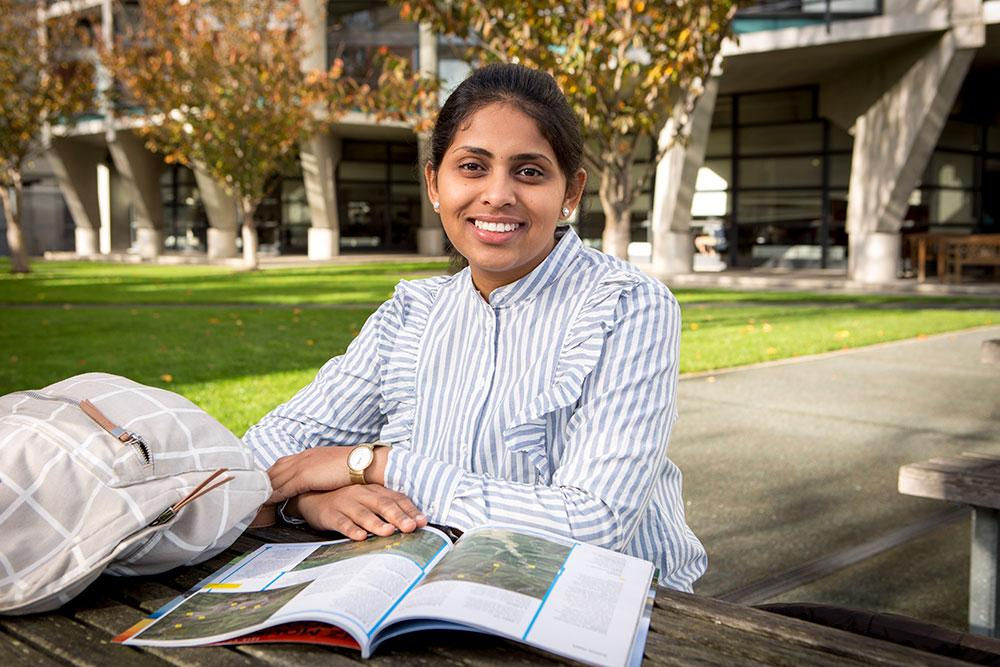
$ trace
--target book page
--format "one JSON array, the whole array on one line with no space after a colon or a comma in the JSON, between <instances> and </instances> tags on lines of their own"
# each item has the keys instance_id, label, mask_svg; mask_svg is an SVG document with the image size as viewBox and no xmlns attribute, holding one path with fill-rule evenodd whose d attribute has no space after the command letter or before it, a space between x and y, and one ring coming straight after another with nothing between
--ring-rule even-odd
<instances>
[{"instance_id":1,"label":"book page","mask_svg":"<svg viewBox=\"0 0 1000 667\"><path fill-rule=\"evenodd\" d=\"M584 662L625 665L654 570L651 563L622 554L546 534L499 526L468 531L441 562L407 596L384 625L420 618L440 619L516 639Z\"/></svg>"},{"instance_id":2,"label":"book page","mask_svg":"<svg viewBox=\"0 0 1000 667\"><path fill-rule=\"evenodd\" d=\"M576 545L566 562L563 573L553 587L524 639L529 643L592 663L623 665L627 663L648 594L653 571L652 563L619 553L581 543Z\"/></svg>"},{"instance_id":3,"label":"book page","mask_svg":"<svg viewBox=\"0 0 1000 667\"><path fill-rule=\"evenodd\" d=\"M189 595L164 607L121 637L125 643L185 646L221 642L279 624L309 620L326 622L345 629L363 648L378 625L423 575L451 547L448 537L430 527L411 534L397 534L387 537L372 537L362 542L342 541L317 543L265 545L238 562L225 568Z\"/></svg>"}]
</instances>

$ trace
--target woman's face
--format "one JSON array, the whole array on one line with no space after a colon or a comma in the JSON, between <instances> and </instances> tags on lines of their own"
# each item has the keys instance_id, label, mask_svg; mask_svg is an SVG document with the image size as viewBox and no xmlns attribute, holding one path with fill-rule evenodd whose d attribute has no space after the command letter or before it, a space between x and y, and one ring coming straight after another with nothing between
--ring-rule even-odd
<instances>
[{"instance_id":1,"label":"woman's face","mask_svg":"<svg viewBox=\"0 0 1000 667\"><path fill-rule=\"evenodd\" d=\"M425 168L430 201L440 203L439 212L445 232L454 246L468 260L476 288L487 298L494 289L513 282L526 275L542 262L555 245L554 232L564 206L573 211L578 203L587 177L582 168L569 182L560 169L553 149L542 135L533 119L509 105L497 103L482 108L467 119L459 128L436 174L429 165Z\"/></svg>"}]
</instances>

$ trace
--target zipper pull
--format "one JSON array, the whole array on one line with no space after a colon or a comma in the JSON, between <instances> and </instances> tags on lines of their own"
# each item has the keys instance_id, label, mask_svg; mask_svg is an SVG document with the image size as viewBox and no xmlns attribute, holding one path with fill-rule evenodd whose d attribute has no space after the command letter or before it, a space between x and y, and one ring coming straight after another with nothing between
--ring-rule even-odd
<instances>
[{"instance_id":1,"label":"zipper pull","mask_svg":"<svg viewBox=\"0 0 1000 667\"><path fill-rule=\"evenodd\" d=\"M177 513L172 506L165 510L152 521L149 525L151 527L162 525L173 519Z\"/></svg>"},{"instance_id":2,"label":"zipper pull","mask_svg":"<svg viewBox=\"0 0 1000 667\"><path fill-rule=\"evenodd\" d=\"M230 476L223 479L212 484L215 479L229 471L225 468L220 468L214 472L196 487L186 496L166 509L152 521L149 525L151 527L162 525L172 520L183 507L211 491L233 480L235 477Z\"/></svg>"},{"instance_id":3,"label":"zipper pull","mask_svg":"<svg viewBox=\"0 0 1000 667\"><path fill-rule=\"evenodd\" d=\"M144 465L149 465L153 462L150 447L140 435L123 429L112 422L89 400L84 399L79 402L79 406L84 413L111 435L127 446L132 446L141 457Z\"/></svg>"}]
</instances>

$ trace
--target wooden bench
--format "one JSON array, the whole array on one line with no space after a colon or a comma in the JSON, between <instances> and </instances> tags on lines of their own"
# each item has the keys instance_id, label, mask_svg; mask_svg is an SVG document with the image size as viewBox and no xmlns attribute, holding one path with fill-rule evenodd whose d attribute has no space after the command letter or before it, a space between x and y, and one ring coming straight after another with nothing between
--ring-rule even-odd
<instances>
[{"instance_id":1,"label":"wooden bench","mask_svg":"<svg viewBox=\"0 0 1000 667\"><path fill-rule=\"evenodd\" d=\"M946 258L946 270L944 276L946 282L961 282L962 269L966 266L993 266L995 276L1000 275L1000 234L974 234L969 236L949 238L944 244L944 250Z\"/></svg>"},{"instance_id":2,"label":"wooden bench","mask_svg":"<svg viewBox=\"0 0 1000 667\"><path fill-rule=\"evenodd\" d=\"M926 279L926 266L929 260L935 262L939 279L943 279L944 275L945 265L942 249L942 244L952 237L948 235L927 233L903 234L903 240L908 249L908 253L911 260L911 265L917 274L917 281L923 283Z\"/></svg>"},{"instance_id":3,"label":"wooden bench","mask_svg":"<svg viewBox=\"0 0 1000 667\"><path fill-rule=\"evenodd\" d=\"M973 234L969 235L930 233L916 233L903 236L913 266L917 275L917 281L923 283L926 279L926 266L929 261L935 262L938 278L943 282L960 282L963 266L994 266L1000 272L1000 234Z\"/></svg>"},{"instance_id":4,"label":"wooden bench","mask_svg":"<svg viewBox=\"0 0 1000 667\"><path fill-rule=\"evenodd\" d=\"M998 604L1000 600L1000 572L998 568L998 547L1000 543L1000 454L968 452L957 456L938 458L902 466L899 471L898 490L904 494L970 505L973 511L972 522L969 604L969 628L972 633L998 638Z\"/></svg>"}]
</instances>

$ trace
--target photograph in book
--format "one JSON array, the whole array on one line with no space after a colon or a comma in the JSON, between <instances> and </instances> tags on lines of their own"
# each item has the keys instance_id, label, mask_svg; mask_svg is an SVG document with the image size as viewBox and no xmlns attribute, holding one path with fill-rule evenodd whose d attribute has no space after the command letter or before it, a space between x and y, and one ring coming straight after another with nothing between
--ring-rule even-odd
<instances>
[{"instance_id":1,"label":"photograph in book","mask_svg":"<svg viewBox=\"0 0 1000 667\"><path fill-rule=\"evenodd\" d=\"M296 572L327 565L367 554L389 553L410 558L418 567L425 568L441 548L440 540L434 534L420 531L411 534L398 533L384 539L371 538L360 542L339 543L320 546L291 570Z\"/></svg>"},{"instance_id":2,"label":"photograph in book","mask_svg":"<svg viewBox=\"0 0 1000 667\"><path fill-rule=\"evenodd\" d=\"M467 539L457 543L446 560L426 576L422 586L438 581L450 580L482 584L542 599L563 565L571 549L568 545L544 541L530 536L504 530L488 529L477 531Z\"/></svg>"},{"instance_id":3,"label":"photograph in book","mask_svg":"<svg viewBox=\"0 0 1000 667\"><path fill-rule=\"evenodd\" d=\"M171 640L194 639L250 629L264 622L302 591L307 583L291 587L244 593L227 593L202 590L189 597L154 624L144 634L144 638L150 640L162 639Z\"/></svg>"}]
</instances>

